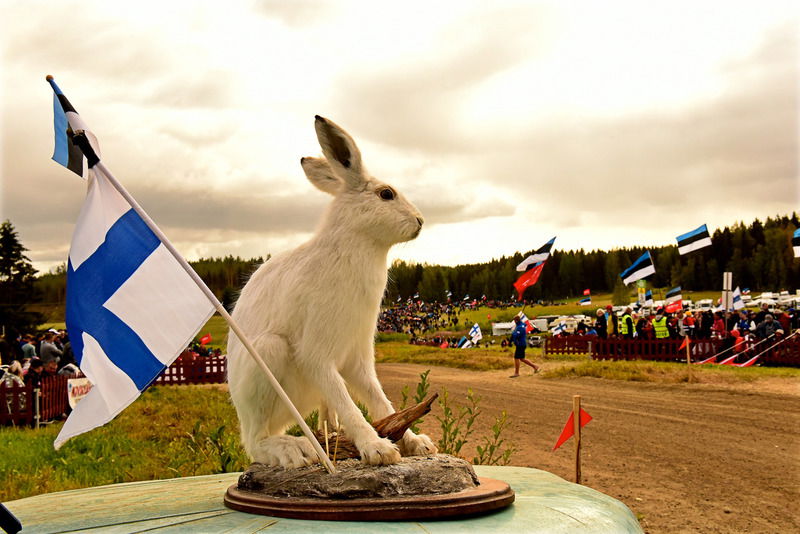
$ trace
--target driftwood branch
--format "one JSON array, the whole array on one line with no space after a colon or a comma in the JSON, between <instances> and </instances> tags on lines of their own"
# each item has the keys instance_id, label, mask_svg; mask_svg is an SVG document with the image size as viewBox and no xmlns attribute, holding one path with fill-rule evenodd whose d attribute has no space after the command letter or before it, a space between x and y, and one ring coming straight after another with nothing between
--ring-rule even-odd
<instances>
[{"instance_id":1,"label":"driftwood branch","mask_svg":"<svg viewBox=\"0 0 800 534\"><path fill-rule=\"evenodd\" d=\"M403 436L406 430L410 428L416 420L429 412L432 404L438 397L437 392L423 402L390 415L371 424L381 438L387 438L393 442L399 441ZM328 435L323 430L315 431L315 438L324 446L327 439L336 443L333 450L329 450L329 457L338 459L360 458L358 450L353 442L346 435L334 432Z\"/></svg>"}]
</instances>

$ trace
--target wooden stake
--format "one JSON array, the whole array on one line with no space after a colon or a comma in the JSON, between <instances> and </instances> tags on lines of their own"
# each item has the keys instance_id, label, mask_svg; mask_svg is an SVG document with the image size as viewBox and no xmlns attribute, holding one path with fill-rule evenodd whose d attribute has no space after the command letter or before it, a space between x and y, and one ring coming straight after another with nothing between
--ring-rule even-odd
<instances>
[{"instance_id":1,"label":"wooden stake","mask_svg":"<svg viewBox=\"0 0 800 534\"><path fill-rule=\"evenodd\" d=\"M693 375L691 357L691 353L690 346L691 344L688 337L688 333L687 332L686 343L686 353L688 369L688 373L687 377L688 383L693 383Z\"/></svg>"},{"instance_id":2,"label":"wooden stake","mask_svg":"<svg viewBox=\"0 0 800 534\"><path fill-rule=\"evenodd\" d=\"M581 426L580 422L581 400L581 395L573 395L573 419L574 427L575 453L575 484L581 484L581 464L580 460L581 438Z\"/></svg>"},{"instance_id":3,"label":"wooden stake","mask_svg":"<svg viewBox=\"0 0 800 534\"><path fill-rule=\"evenodd\" d=\"M325 451L327 456L330 457L329 445L328 430L327 421L326 419L323 423L323 427L325 438Z\"/></svg>"}]
</instances>

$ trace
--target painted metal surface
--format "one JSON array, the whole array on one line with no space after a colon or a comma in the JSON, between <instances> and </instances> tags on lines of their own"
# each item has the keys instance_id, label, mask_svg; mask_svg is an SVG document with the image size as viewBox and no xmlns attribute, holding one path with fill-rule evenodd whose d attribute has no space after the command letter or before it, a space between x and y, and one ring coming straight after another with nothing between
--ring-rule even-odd
<instances>
[{"instance_id":1,"label":"painted metal surface","mask_svg":"<svg viewBox=\"0 0 800 534\"><path fill-rule=\"evenodd\" d=\"M475 466L477 475L507 481L516 493L516 502L509 508L489 515L465 519L407 522L336 522L273 518L230 510L223 505L223 496L227 488L236 482L238 473L121 484L40 495L5 503L23 524L23 533L96 532L125 533L139 532L172 533L184 532L201 533L323 533L442 534L493 532L534 533L642 533L635 516L623 503L589 488L573 484L547 472L531 468Z\"/></svg>"}]
</instances>

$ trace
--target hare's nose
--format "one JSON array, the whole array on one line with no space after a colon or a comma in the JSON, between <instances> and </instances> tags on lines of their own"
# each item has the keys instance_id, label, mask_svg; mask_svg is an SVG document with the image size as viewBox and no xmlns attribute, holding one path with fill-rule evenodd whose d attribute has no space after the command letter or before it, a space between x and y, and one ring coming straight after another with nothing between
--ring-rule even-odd
<instances>
[{"instance_id":1,"label":"hare's nose","mask_svg":"<svg viewBox=\"0 0 800 534\"><path fill-rule=\"evenodd\" d=\"M420 217L416 217L416 219L418 223L419 227L422 227L424 222L422 218Z\"/></svg>"}]
</instances>

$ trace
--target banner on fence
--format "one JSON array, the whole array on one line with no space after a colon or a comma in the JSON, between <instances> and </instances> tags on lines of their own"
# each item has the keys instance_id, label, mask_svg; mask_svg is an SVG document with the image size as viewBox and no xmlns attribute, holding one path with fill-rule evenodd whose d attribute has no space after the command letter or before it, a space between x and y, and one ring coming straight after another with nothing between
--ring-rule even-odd
<instances>
[{"instance_id":1,"label":"banner on fence","mask_svg":"<svg viewBox=\"0 0 800 534\"><path fill-rule=\"evenodd\" d=\"M74 409L78 402L86 396L92 388L93 386L89 379L85 377L81 378L72 378L67 381L67 395L70 408Z\"/></svg>"}]
</instances>

